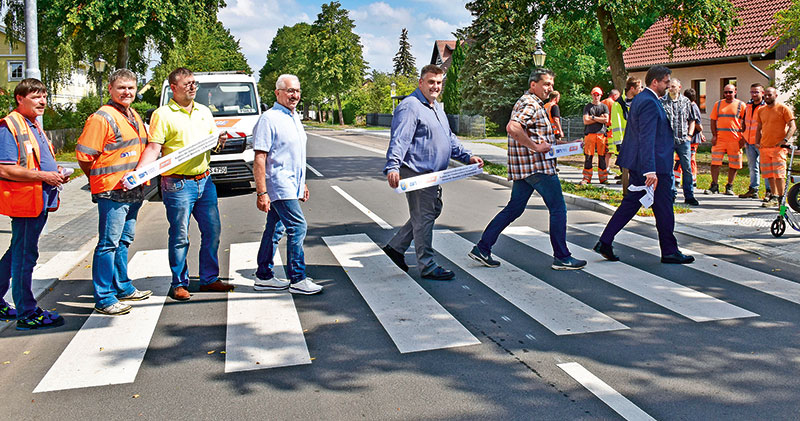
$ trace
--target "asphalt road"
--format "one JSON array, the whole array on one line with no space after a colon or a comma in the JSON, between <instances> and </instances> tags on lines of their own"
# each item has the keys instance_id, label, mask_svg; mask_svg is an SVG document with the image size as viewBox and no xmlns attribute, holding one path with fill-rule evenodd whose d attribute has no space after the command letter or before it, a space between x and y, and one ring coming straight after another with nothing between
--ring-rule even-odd
<instances>
[{"instance_id":1,"label":"asphalt road","mask_svg":"<svg viewBox=\"0 0 800 421\"><path fill-rule=\"evenodd\" d=\"M485 269L461 261L488 222L508 201L509 189L484 180L468 179L444 185L444 212L437 221L437 238L448 239L437 245L440 264L457 272L454 282L421 280L409 249L410 279L398 274L394 266L376 264L375 246L383 246L408 216L405 198L389 189L382 174L386 138L336 132L310 132L307 163L322 175L308 174L311 199L302 206L310 227L305 248L308 274L325 287L324 294L292 298L310 359L304 364L226 373L226 329L237 304L232 295L195 293L188 303L154 299L135 304L137 308L154 310L153 329L147 331L132 312L119 334L102 334L110 350L124 333L144 339L144 357L127 372L130 381L91 387L75 387L84 376L114 381L106 371L80 366L95 350L83 351L69 368L57 361L89 330L92 315L91 260L84 261L41 300L43 308L55 308L68 319L65 328L29 333L6 329L0 335L0 385L3 391L0 413L4 419L393 419L660 419L665 420L798 419L800 339L796 333L800 319L793 281L768 294L759 273L791 281L800 279L800 269L691 237L678 236L681 247L700 253L706 265L664 266L647 248L655 244L655 228L633 222L627 231L647 237L642 244L627 239L616 246L622 264L605 263L593 256L586 271L551 271L551 253L535 231L548 231L548 217L542 201L534 195L525 214L512 225L519 229L501 237L493 253L504 261L499 269ZM260 240L265 215L257 210L252 190L221 191L222 239L220 258L222 276L229 276L232 248ZM447 330L475 338L478 344L400 353L400 347L436 341L445 335L435 326L410 340L391 329L405 321L390 310L412 310L419 300L433 298L464 330ZM154 201L142 208L130 256L142 253L131 269L144 274L135 284L167 282L160 260L145 253L167 248L167 225L162 204ZM598 237L590 232L606 222L609 216L570 207L568 237L573 253L588 253ZM368 249L342 248L358 257L346 264L331 243L364 239ZM77 370L49 391L37 391L56 368ZM101 361L109 368L126 366L137 357L121 352ZM190 274L197 275L198 232L191 235ZM344 197L342 191L394 229L385 229ZM583 320L563 330L559 322L584 314ZM250 318L254 323L272 314L257 311ZM400 287L410 287L411 295L400 294ZM554 299L530 302L546 295Z\"/></svg>"}]
</instances>

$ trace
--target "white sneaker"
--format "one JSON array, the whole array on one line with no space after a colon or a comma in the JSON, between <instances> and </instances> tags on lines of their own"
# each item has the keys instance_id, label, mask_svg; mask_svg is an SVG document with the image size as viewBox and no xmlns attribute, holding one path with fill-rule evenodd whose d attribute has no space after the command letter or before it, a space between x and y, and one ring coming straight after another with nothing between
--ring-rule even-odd
<instances>
[{"instance_id":1,"label":"white sneaker","mask_svg":"<svg viewBox=\"0 0 800 421\"><path fill-rule=\"evenodd\" d=\"M121 297L118 297L118 300L123 301L139 301L144 300L148 298L152 295L152 290L140 290L136 289L134 292L129 295Z\"/></svg>"},{"instance_id":2,"label":"white sneaker","mask_svg":"<svg viewBox=\"0 0 800 421\"><path fill-rule=\"evenodd\" d=\"M102 308L95 307L95 310L102 314L111 315L123 315L128 313L131 311L132 307L129 305L124 304L120 302L115 302L115 303L106 307Z\"/></svg>"},{"instance_id":3,"label":"white sneaker","mask_svg":"<svg viewBox=\"0 0 800 421\"><path fill-rule=\"evenodd\" d=\"M289 291L294 294L298 294L309 295L316 294L321 292L323 288L322 286L314 283L311 277L307 277L304 279L296 283L292 283L289 287Z\"/></svg>"},{"instance_id":4,"label":"white sneaker","mask_svg":"<svg viewBox=\"0 0 800 421\"><path fill-rule=\"evenodd\" d=\"M283 280L273 277L267 280L264 280L256 278L254 285L254 290L259 291L275 291L284 290L288 288L290 283L288 280Z\"/></svg>"}]
</instances>

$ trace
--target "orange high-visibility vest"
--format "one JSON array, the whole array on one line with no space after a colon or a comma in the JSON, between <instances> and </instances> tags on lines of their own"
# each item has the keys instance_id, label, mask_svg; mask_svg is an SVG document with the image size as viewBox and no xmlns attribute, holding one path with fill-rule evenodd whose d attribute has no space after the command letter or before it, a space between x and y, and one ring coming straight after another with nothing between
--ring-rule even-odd
<instances>
[{"instance_id":1,"label":"orange high-visibility vest","mask_svg":"<svg viewBox=\"0 0 800 421\"><path fill-rule=\"evenodd\" d=\"M601 101L601 103L605 104L607 107L609 111L609 117L607 122L607 126L610 127L611 125L610 113L613 105L615 101L609 97L607 97L607 98Z\"/></svg>"},{"instance_id":2,"label":"orange high-visibility vest","mask_svg":"<svg viewBox=\"0 0 800 421\"><path fill-rule=\"evenodd\" d=\"M554 119L551 113L551 109L554 104L551 102L547 102L543 107L545 110L548 116L548 118L550 122L555 135L559 135L561 134L560 130L556 127Z\"/></svg>"},{"instance_id":3,"label":"orange high-visibility vest","mask_svg":"<svg viewBox=\"0 0 800 421\"><path fill-rule=\"evenodd\" d=\"M745 125L745 131L743 132L743 136L745 140L748 144L755 144L756 134L758 126L758 122L757 119L758 115L758 111L763 105L754 103L745 105L745 115L744 119Z\"/></svg>"},{"instance_id":4,"label":"orange high-visibility vest","mask_svg":"<svg viewBox=\"0 0 800 421\"><path fill-rule=\"evenodd\" d=\"M16 181L4 179L0 179L0 214L15 217L36 217L41 214L44 207L42 181ZM38 141L31 131L26 118L14 110L3 119L17 143L19 153L17 165L35 171L40 171L40 150ZM56 156L52 145L42 131L42 135L50 148L51 153ZM58 206L49 210L57 210Z\"/></svg>"},{"instance_id":5,"label":"orange high-visibility vest","mask_svg":"<svg viewBox=\"0 0 800 421\"><path fill-rule=\"evenodd\" d=\"M745 103L735 98L729 105L725 100L720 100L714 105L712 113L710 117L711 120L716 120L717 136L718 140L723 141L734 141L738 142L741 137L741 123L744 117Z\"/></svg>"},{"instance_id":6,"label":"orange high-visibility vest","mask_svg":"<svg viewBox=\"0 0 800 421\"><path fill-rule=\"evenodd\" d=\"M136 111L131 108L133 115L138 126L138 131L124 115L114 107L110 105L104 105L87 119L85 126L76 146L76 156L80 161L92 162L89 178L91 191L94 194L123 188L122 181L124 175L135 169L146 146L148 137L144 124Z\"/></svg>"}]
</instances>

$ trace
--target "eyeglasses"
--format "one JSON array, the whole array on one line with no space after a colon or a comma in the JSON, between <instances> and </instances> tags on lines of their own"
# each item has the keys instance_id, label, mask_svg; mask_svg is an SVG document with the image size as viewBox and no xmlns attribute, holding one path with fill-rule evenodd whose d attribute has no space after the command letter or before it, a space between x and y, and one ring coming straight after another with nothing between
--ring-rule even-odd
<instances>
[{"instance_id":1,"label":"eyeglasses","mask_svg":"<svg viewBox=\"0 0 800 421\"><path fill-rule=\"evenodd\" d=\"M722 93L727 94L732 94L735 92L733 91L725 91Z\"/></svg>"},{"instance_id":2,"label":"eyeglasses","mask_svg":"<svg viewBox=\"0 0 800 421\"><path fill-rule=\"evenodd\" d=\"M198 87L198 83L197 81L194 81L190 82L183 84L182 85L183 88L188 89L190 90Z\"/></svg>"},{"instance_id":3,"label":"eyeglasses","mask_svg":"<svg viewBox=\"0 0 800 421\"><path fill-rule=\"evenodd\" d=\"M301 94L302 90L300 89L288 88L290 89L278 89L284 91L291 95L294 94Z\"/></svg>"}]
</instances>

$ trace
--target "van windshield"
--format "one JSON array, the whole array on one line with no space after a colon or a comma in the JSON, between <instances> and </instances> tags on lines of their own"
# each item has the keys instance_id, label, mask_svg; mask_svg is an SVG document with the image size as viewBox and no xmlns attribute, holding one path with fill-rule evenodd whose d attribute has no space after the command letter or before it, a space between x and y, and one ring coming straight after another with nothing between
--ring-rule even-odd
<instances>
[{"instance_id":1,"label":"van windshield","mask_svg":"<svg viewBox=\"0 0 800 421\"><path fill-rule=\"evenodd\" d=\"M203 82L199 84L195 101L203 104L209 107L214 117L258 114L258 109L253 84L245 82ZM172 97L172 92L168 85L165 89L166 99L165 103L169 101Z\"/></svg>"}]
</instances>

